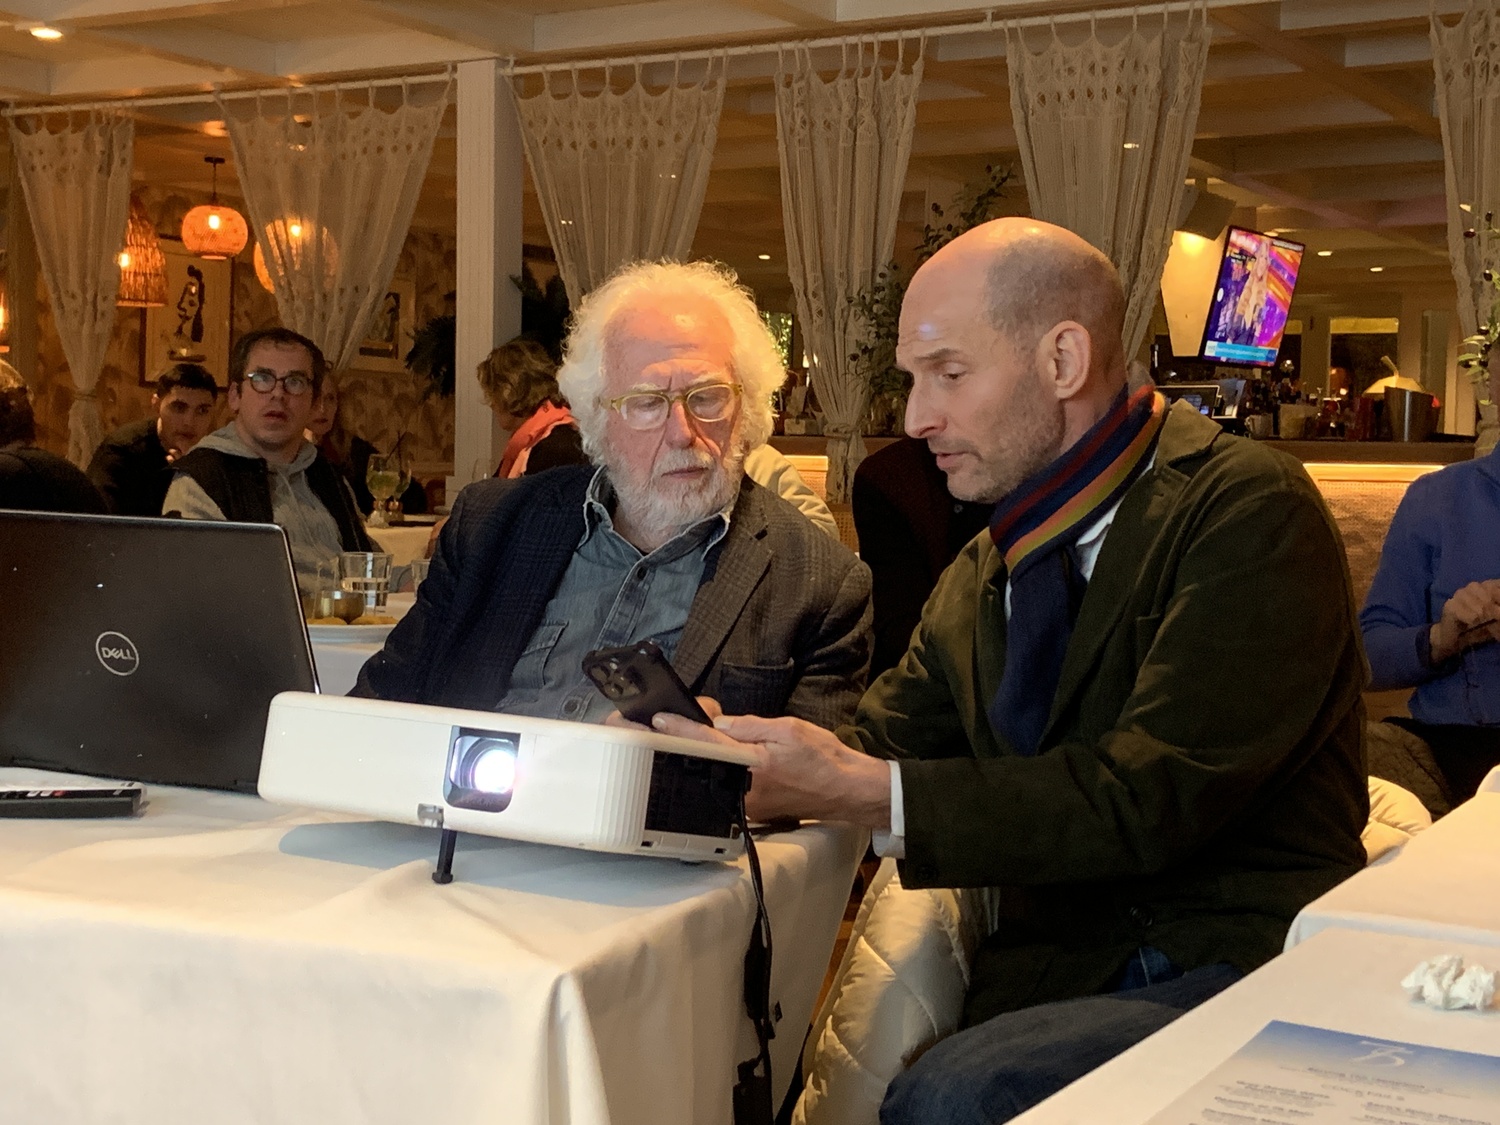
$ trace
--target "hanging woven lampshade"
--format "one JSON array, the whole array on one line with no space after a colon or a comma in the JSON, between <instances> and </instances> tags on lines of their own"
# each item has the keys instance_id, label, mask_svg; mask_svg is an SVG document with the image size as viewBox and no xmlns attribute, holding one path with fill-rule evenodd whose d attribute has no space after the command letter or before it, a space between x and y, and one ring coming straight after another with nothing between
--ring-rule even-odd
<instances>
[{"instance_id":1,"label":"hanging woven lampshade","mask_svg":"<svg viewBox=\"0 0 1500 1125\"><path fill-rule=\"evenodd\" d=\"M263 237L257 239L253 253L253 264L257 279L268 292L275 292L263 247L267 243L283 246L287 257L287 269L294 274L319 269L325 278L332 279L337 270L339 254L336 242L328 230L296 218L275 220L267 228Z\"/></svg>"},{"instance_id":2,"label":"hanging woven lampshade","mask_svg":"<svg viewBox=\"0 0 1500 1125\"><path fill-rule=\"evenodd\" d=\"M259 241L253 247L253 265L256 278L263 288L268 292L274 293L274 288Z\"/></svg>"},{"instance_id":3,"label":"hanging woven lampshade","mask_svg":"<svg viewBox=\"0 0 1500 1125\"><path fill-rule=\"evenodd\" d=\"M184 217L181 232L183 244L191 253L207 259L218 260L233 257L243 250L249 239L248 227L243 217L234 209L218 203L216 185L217 167L225 161L222 157L207 156L203 159L213 167L213 188L210 204L196 206Z\"/></svg>"},{"instance_id":4,"label":"hanging woven lampshade","mask_svg":"<svg viewBox=\"0 0 1500 1125\"><path fill-rule=\"evenodd\" d=\"M117 259L121 272L117 301L118 306L146 308L166 306L166 263L154 227L140 198L132 193L124 247Z\"/></svg>"}]
</instances>

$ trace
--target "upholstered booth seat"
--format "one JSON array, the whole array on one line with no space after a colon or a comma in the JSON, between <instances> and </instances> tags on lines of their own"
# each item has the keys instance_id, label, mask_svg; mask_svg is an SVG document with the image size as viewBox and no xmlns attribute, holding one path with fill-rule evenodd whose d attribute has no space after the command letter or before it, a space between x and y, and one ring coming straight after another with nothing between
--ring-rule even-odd
<instances>
[{"instance_id":1,"label":"upholstered booth seat","mask_svg":"<svg viewBox=\"0 0 1500 1125\"><path fill-rule=\"evenodd\" d=\"M803 1060L805 1088L793 1114L794 1125L875 1125L887 1083L925 1050L957 1029L974 953L994 926L994 891L986 889L904 889L894 861L883 860L860 905L845 952L825 1001L814 1019ZM1393 782L1370 778L1371 816L1362 837L1370 860L1380 857L1432 823L1421 801Z\"/></svg>"}]
</instances>

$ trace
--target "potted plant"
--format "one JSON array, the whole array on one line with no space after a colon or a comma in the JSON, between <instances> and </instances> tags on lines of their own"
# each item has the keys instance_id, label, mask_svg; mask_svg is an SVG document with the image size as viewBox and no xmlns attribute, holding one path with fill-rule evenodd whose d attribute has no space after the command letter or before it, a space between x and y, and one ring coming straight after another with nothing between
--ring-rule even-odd
<instances>
[{"instance_id":1,"label":"potted plant","mask_svg":"<svg viewBox=\"0 0 1500 1125\"><path fill-rule=\"evenodd\" d=\"M874 285L856 295L851 305L863 329L863 338L850 358L863 372L870 389L870 410L866 426L867 434L900 433L910 386L909 376L897 367L895 354L901 304L912 273L952 239L999 214L1013 170L986 166L984 180L964 187L948 209L933 203L932 217L924 226L910 269L893 261L881 270Z\"/></svg>"}]
</instances>

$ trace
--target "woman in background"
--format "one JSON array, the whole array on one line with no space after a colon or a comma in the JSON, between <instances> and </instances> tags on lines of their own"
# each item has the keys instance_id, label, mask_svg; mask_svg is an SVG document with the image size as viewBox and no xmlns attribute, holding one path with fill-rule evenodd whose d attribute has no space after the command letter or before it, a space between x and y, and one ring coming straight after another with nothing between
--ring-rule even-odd
<instances>
[{"instance_id":1,"label":"woman in background","mask_svg":"<svg viewBox=\"0 0 1500 1125\"><path fill-rule=\"evenodd\" d=\"M339 391L333 376L325 377L319 398L315 401L313 414L304 433L305 438L317 447L320 454L340 471L351 484L360 512L367 516L373 511L374 500L366 481L370 459L377 451L375 445L346 429L339 412ZM426 493L414 479L400 498L403 512L410 514L426 512Z\"/></svg>"},{"instance_id":2,"label":"woman in background","mask_svg":"<svg viewBox=\"0 0 1500 1125\"><path fill-rule=\"evenodd\" d=\"M543 346L531 340L518 337L497 348L479 366L476 373L487 402L502 427L512 433L494 476L508 480L557 466L587 464L577 427L560 393L556 379L556 364Z\"/></svg>"}]
</instances>

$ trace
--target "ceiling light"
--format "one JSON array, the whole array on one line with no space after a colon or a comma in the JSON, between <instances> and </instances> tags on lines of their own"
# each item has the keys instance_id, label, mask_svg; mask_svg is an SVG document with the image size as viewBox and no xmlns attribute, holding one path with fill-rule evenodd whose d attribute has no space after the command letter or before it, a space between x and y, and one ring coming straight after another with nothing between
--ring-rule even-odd
<instances>
[{"instance_id":1,"label":"ceiling light","mask_svg":"<svg viewBox=\"0 0 1500 1125\"><path fill-rule=\"evenodd\" d=\"M1369 268L1370 272L1375 273L1383 272L1384 268L1383 266L1373 266Z\"/></svg>"},{"instance_id":2,"label":"ceiling light","mask_svg":"<svg viewBox=\"0 0 1500 1125\"><path fill-rule=\"evenodd\" d=\"M212 168L213 184L210 203L194 207L184 217L180 233L183 244L191 253L209 260L221 260L237 256L245 247L249 239L248 227L243 217L232 208L218 204L216 186L217 167L225 162L223 157L207 156L203 158Z\"/></svg>"},{"instance_id":3,"label":"ceiling light","mask_svg":"<svg viewBox=\"0 0 1500 1125\"><path fill-rule=\"evenodd\" d=\"M766 253L762 253L757 256L759 260L764 261L771 261L771 255Z\"/></svg>"},{"instance_id":4,"label":"ceiling light","mask_svg":"<svg viewBox=\"0 0 1500 1125\"><path fill-rule=\"evenodd\" d=\"M1334 251L1326 249L1324 250L1320 250L1316 252L1319 257L1331 257Z\"/></svg>"},{"instance_id":5,"label":"ceiling light","mask_svg":"<svg viewBox=\"0 0 1500 1125\"><path fill-rule=\"evenodd\" d=\"M25 28L32 36L40 40L53 41L61 39L64 33L60 30L43 24L39 24Z\"/></svg>"}]
</instances>

